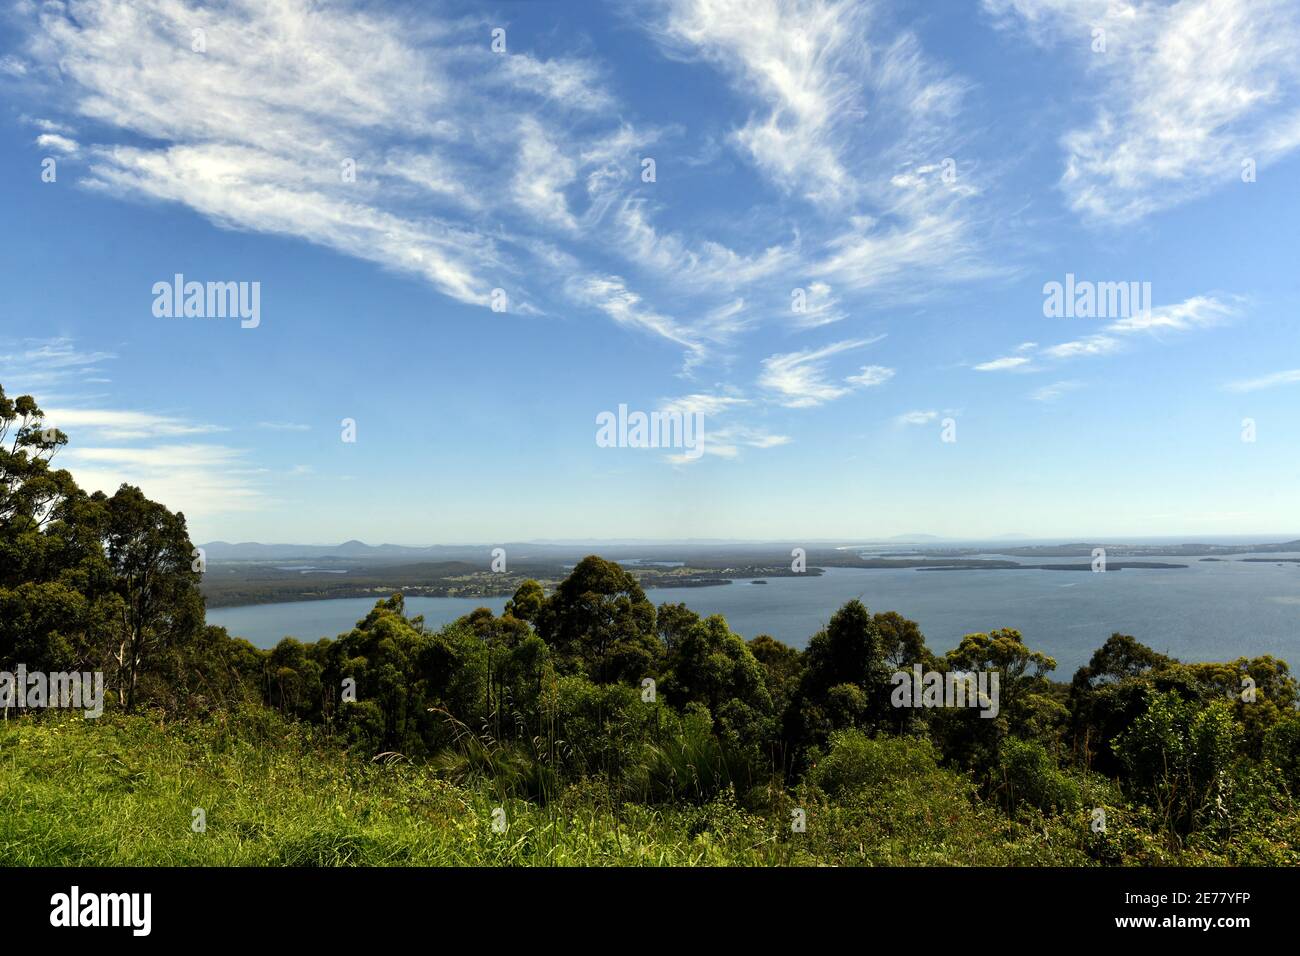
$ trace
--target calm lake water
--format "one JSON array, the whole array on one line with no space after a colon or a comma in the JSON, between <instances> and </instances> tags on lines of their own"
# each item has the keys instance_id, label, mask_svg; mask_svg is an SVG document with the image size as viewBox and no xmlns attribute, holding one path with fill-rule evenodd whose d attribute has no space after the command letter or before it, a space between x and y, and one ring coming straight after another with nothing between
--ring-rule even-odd
<instances>
[{"instance_id":1,"label":"calm lake water","mask_svg":"<svg viewBox=\"0 0 1300 956\"><path fill-rule=\"evenodd\" d=\"M839 606L856 597L874 611L895 610L919 623L931 649L941 653L955 646L966 633L1010 626L1021 631L1030 646L1057 658L1057 677L1067 679L1115 630L1130 634L1155 649L1187 661L1223 660L1272 653L1300 670L1300 564L1244 563L1236 557L1221 561L1143 555L1141 559L1189 564L1186 569L1110 571L1106 573L1024 570L927 571L832 568L817 577L771 578L765 585L740 580L718 587L650 589L646 594L656 604L682 602L700 614L724 614L732 629L747 638L764 633L801 648ZM360 598L209 609L206 619L262 647L271 647L286 635L310 641L347 632L373 607L374 599ZM414 598L407 599L408 615L423 614L428 625L437 627L484 605L499 614L506 598ZM1260 556L1298 558L1300 554Z\"/></svg>"}]
</instances>

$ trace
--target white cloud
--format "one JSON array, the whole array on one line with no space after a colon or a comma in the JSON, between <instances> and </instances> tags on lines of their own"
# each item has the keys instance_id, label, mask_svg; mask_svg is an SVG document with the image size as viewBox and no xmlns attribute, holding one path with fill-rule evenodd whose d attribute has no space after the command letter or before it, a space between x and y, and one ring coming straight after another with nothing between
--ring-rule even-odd
<instances>
[{"instance_id":1,"label":"white cloud","mask_svg":"<svg viewBox=\"0 0 1300 956\"><path fill-rule=\"evenodd\" d=\"M1081 388L1081 383L1073 381L1060 381L1041 387L1033 392L1030 397L1035 401L1044 402L1053 402L1069 392Z\"/></svg>"},{"instance_id":2,"label":"white cloud","mask_svg":"<svg viewBox=\"0 0 1300 956\"><path fill-rule=\"evenodd\" d=\"M880 383L866 380L872 377L879 378L881 372L868 374L865 367L862 375L842 380L850 384L842 384L827 377L824 361L838 354L863 347L880 340L885 336L877 336L870 339L840 341L818 349L810 349L792 353L774 354L763 360L759 385L778 393L780 404L793 408L813 407L841 397L858 387Z\"/></svg>"},{"instance_id":3,"label":"white cloud","mask_svg":"<svg viewBox=\"0 0 1300 956\"><path fill-rule=\"evenodd\" d=\"M718 357L749 329L776 316L791 287L812 288L814 306L793 324L811 327L843 320L852 311L839 298L884 286L915 291L984 274L965 204L977 188L940 182L938 163L961 139L954 122L967 86L926 59L915 36L879 25L873 3L712 0L672 0L651 30L675 53L717 65L755 105L730 139L783 194L801 204L800 185L815 183L816 216L796 222L780 204L743 225L725 222L731 244L687 226L657 224L662 192L645 189L639 164L651 146L686 137L682 127L640 128L624 117L600 62L580 57L542 56L513 48L527 35L512 30L510 54L491 54L480 22L344 2L322 6L302 0L241 0L200 10L167 0L84 0L72 8L52 3L29 11L35 25L24 53L61 82L44 86L45 106L62 111L41 134L64 139L88 159L81 183L114 196L141 196L190 208L222 227L299 239L423 279L456 302L486 306L495 287L507 290L513 312L559 312L575 303L672 341L685 351L688 370ZM205 29L206 51L196 54L187 42L194 28ZM658 157L696 153L698 144L675 142ZM77 141L60 120L79 115Z\"/></svg>"},{"instance_id":4,"label":"white cloud","mask_svg":"<svg viewBox=\"0 0 1300 956\"><path fill-rule=\"evenodd\" d=\"M577 164L564 154L537 121L526 117L520 124L518 168L512 183L514 198L520 206L539 219L566 230L574 230L577 225L567 206L563 191L576 178Z\"/></svg>"},{"instance_id":5,"label":"white cloud","mask_svg":"<svg viewBox=\"0 0 1300 956\"><path fill-rule=\"evenodd\" d=\"M294 237L419 277L456 301L485 307L494 288L507 289L512 311L536 313L544 296L572 296L620 322L640 325L682 344L692 365L704 359L704 343L720 341L745 327L734 288L769 276L792 259L778 241L750 256L717 242L658 231L635 199L644 197L638 159L663 131L638 129L622 118L601 66L588 59L491 53L480 22L343 2L324 6L300 0L241 0L202 10L165 0L86 0L72 9L51 3L39 11L27 51L36 62L59 71L62 82L44 90L52 104L95 121L96 141L79 145L90 161L82 183L115 196L135 195L185 205L223 227ZM670 300L679 319L668 319L662 308L617 294L597 302L565 274L608 274L611 251L656 276L655 296ZM572 267L537 271L530 261L545 249L545 258L571 260ZM194 28L205 29L206 51L196 54L188 41Z\"/></svg>"},{"instance_id":6,"label":"white cloud","mask_svg":"<svg viewBox=\"0 0 1300 956\"><path fill-rule=\"evenodd\" d=\"M672 318L656 311L644 304L641 296L629 289L620 276L584 276L571 279L567 287L575 298L603 312L619 324L649 332L682 346L688 353L688 367L702 359L706 351L705 343L695 337L693 332Z\"/></svg>"},{"instance_id":7,"label":"white cloud","mask_svg":"<svg viewBox=\"0 0 1300 956\"><path fill-rule=\"evenodd\" d=\"M1208 296L1195 296L1178 303L1137 312L1129 316L1118 319L1106 327L1106 331L1118 334L1138 332L1185 331L1197 328L1214 326L1234 316L1237 310L1233 305Z\"/></svg>"},{"instance_id":8,"label":"white cloud","mask_svg":"<svg viewBox=\"0 0 1300 956\"><path fill-rule=\"evenodd\" d=\"M789 444L792 440L789 436L769 432L763 429L737 424L714 429L706 428L701 446L704 455L733 460L740 458L742 448L767 449ZM691 457L685 453L665 455L670 463L677 465L689 464L702 460L701 456Z\"/></svg>"},{"instance_id":9,"label":"white cloud","mask_svg":"<svg viewBox=\"0 0 1300 956\"><path fill-rule=\"evenodd\" d=\"M43 133L36 138L36 145L43 149L74 156L79 152L80 148L78 143L73 139L57 133Z\"/></svg>"},{"instance_id":10,"label":"white cloud","mask_svg":"<svg viewBox=\"0 0 1300 956\"><path fill-rule=\"evenodd\" d=\"M218 426L193 423L176 417L128 410L53 407L45 409L46 425L71 433L76 429L84 429L99 440L133 440L157 437L173 437L208 433L228 430Z\"/></svg>"},{"instance_id":11,"label":"white cloud","mask_svg":"<svg viewBox=\"0 0 1300 956\"><path fill-rule=\"evenodd\" d=\"M27 339L21 343L18 351L0 353L0 382L8 392L30 391L72 381L96 381L88 376L101 372L100 365L115 358L115 354L107 351L84 351L76 348L71 339L60 337L46 339Z\"/></svg>"},{"instance_id":12,"label":"white cloud","mask_svg":"<svg viewBox=\"0 0 1300 956\"><path fill-rule=\"evenodd\" d=\"M1034 358L1058 360L1103 356L1118 353L1124 349L1125 339L1141 335L1157 338L1163 333L1180 333L1219 325L1239 315L1240 308L1238 300L1228 301L1209 296L1194 296L1180 302L1137 312L1129 316L1116 319L1102 327L1102 331L1073 340L1043 347L1028 341L1017 347L1017 354L999 358L974 366L978 371L1037 371Z\"/></svg>"},{"instance_id":13,"label":"white cloud","mask_svg":"<svg viewBox=\"0 0 1300 956\"><path fill-rule=\"evenodd\" d=\"M192 519L263 508L269 501L259 481L260 471L247 463L244 451L222 445L196 442L178 445L167 440L230 431L224 426L193 421L182 416L148 411L89 406L83 396L76 405L59 400L43 406L45 426L65 431L70 441L58 454L58 466L69 468L81 489L112 494L123 482L140 486L145 494ZM117 356L112 352L81 349L69 338L24 341L19 351L0 354L0 381L13 394L11 369L17 368L17 383L25 390L33 383L53 386L108 381L101 377L86 377Z\"/></svg>"},{"instance_id":14,"label":"white cloud","mask_svg":"<svg viewBox=\"0 0 1300 956\"><path fill-rule=\"evenodd\" d=\"M1057 43L1096 78L1100 95L1092 123L1071 129L1062 139L1066 164L1061 184L1073 209L1089 219L1126 223L1232 182L1241 187L1242 160L1253 159L1261 168L1300 147L1300 8L1291 0L1182 0L1176 3L1115 3L1108 0L984 0L984 6L1005 24L1019 20L1039 43ZM1092 29L1105 30L1106 52L1092 53Z\"/></svg>"},{"instance_id":15,"label":"white cloud","mask_svg":"<svg viewBox=\"0 0 1300 956\"><path fill-rule=\"evenodd\" d=\"M708 417L716 416L732 409L749 404L748 400L739 396L704 393L695 393L660 401L660 412L679 412L683 414L700 413Z\"/></svg>"},{"instance_id":16,"label":"white cloud","mask_svg":"<svg viewBox=\"0 0 1300 956\"><path fill-rule=\"evenodd\" d=\"M1015 369L1021 369L1031 364L1031 359L1021 355L999 358L975 365L975 371L1001 371Z\"/></svg>"},{"instance_id":17,"label":"white cloud","mask_svg":"<svg viewBox=\"0 0 1300 956\"><path fill-rule=\"evenodd\" d=\"M101 490L110 495L123 483L139 486L147 497L165 503L171 510L183 512L191 522L197 517L207 519L227 513L259 510L267 506L267 497L256 481L257 470L245 464L243 451L225 446L206 444L167 444L145 448L123 447L67 447L59 463L70 468L79 485L88 491Z\"/></svg>"},{"instance_id":18,"label":"white cloud","mask_svg":"<svg viewBox=\"0 0 1300 956\"><path fill-rule=\"evenodd\" d=\"M611 108L615 103L602 87L603 81L595 64L582 60L540 60L526 53L504 56L503 70L510 83L520 91L539 93L558 106L592 112Z\"/></svg>"},{"instance_id":19,"label":"white cloud","mask_svg":"<svg viewBox=\"0 0 1300 956\"><path fill-rule=\"evenodd\" d=\"M670 278L676 283L695 290L727 291L768 277L796 262L790 250L774 245L753 256L742 255L716 241L704 240L694 244L674 233L661 233L649 222L644 210L645 202L635 198L625 198L612 210L611 217L616 237L629 261Z\"/></svg>"},{"instance_id":20,"label":"white cloud","mask_svg":"<svg viewBox=\"0 0 1300 956\"><path fill-rule=\"evenodd\" d=\"M723 394L701 392L659 401L659 411L667 413L700 414L704 416L702 449L705 455L731 460L738 459L744 447L762 450L782 446L792 441L790 436L774 433L764 428L726 420L731 414L753 405L750 400L739 394ZM700 460L700 456L691 457L682 453L664 456L670 463L680 465L690 464Z\"/></svg>"},{"instance_id":21,"label":"white cloud","mask_svg":"<svg viewBox=\"0 0 1300 956\"><path fill-rule=\"evenodd\" d=\"M423 276L448 296L467 303L486 305L495 282L481 273L501 261L493 243L486 237L433 218L417 221L344 198L317 173L317 182L294 161L256 150L210 144L148 151L123 146L96 151L90 167L93 176L90 185L115 192L135 192L186 204L223 225L308 239L361 259Z\"/></svg>"},{"instance_id":22,"label":"white cloud","mask_svg":"<svg viewBox=\"0 0 1300 956\"><path fill-rule=\"evenodd\" d=\"M903 215L901 223L863 216L853 217L848 226L825 243L825 252L808 266L811 274L831 278L854 291L883 286L909 285L915 295L917 274L933 277L936 282L962 281L994 275L994 270L981 260L969 225L952 203L930 209L915 209L913 215Z\"/></svg>"},{"instance_id":23,"label":"white cloud","mask_svg":"<svg viewBox=\"0 0 1300 956\"><path fill-rule=\"evenodd\" d=\"M941 177L942 163L964 139L957 117L969 85L929 61L913 33L893 31L875 3L843 0L669 0L652 32L671 55L713 64L727 76L739 94L756 102L758 107L731 140L781 192L810 201L825 218L825 233L799 250L804 275L851 292L891 285L917 295L919 273L946 284L991 274L974 237L967 202L980 191L968 177L954 183ZM809 325L841 318L833 307L807 315Z\"/></svg>"},{"instance_id":24,"label":"white cloud","mask_svg":"<svg viewBox=\"0 0 1300 956\"><path fill-rule=\"evenodd\" d=\"M22 351L0 355L0 368L18 364L38 366L47 369L77 369L96 366L105 361L116 358L116 354L105 351L82 351L76 348L71 339L59 337L48 339L30 339L25 342L25 347Z\"/></svg>"},{"instance_id":25,"label":"white cloud","mask_svg":"<svg viewBox=\"0 0 1300 956\"><path fill-rule=\"evenodd\" d=\"M831 287L824 282L814 281L804 291L804 311L794 313L794 324L801 328L813 328L844 320L848 315L840 306L840 300L833 296Z\"/></svg>"},{"instance_id":26,"label":"white cloud","mask_svg":"<svg viewBox=\"0 0 1300 956\"><path fill-rule=\"evenodd\" d=\"M932 410L914 410L904 413L896 418L896 423L900 425L922 425L927 424L937 419L939 412Z\"/></svg>"},{"instance_id":27,"label":"white cloud","mask_svg":"<svg viewBox=\"0 0 1300 956\"><path fill-rule=\"evenodd\" d=\"M873 387L885 384L895 376L895 370L887 367L876 365L862 366L860 373L856 375L848 376L845 381L861 387Z\"/></svg>"},{"instance_id":28,"label":"white cloud","mask_svg":"<svg viewBox=\"0 0 1300 956\"><path fill-rule=\"evenodd\" d=\"M1223 386L1225 390L1235 392L1250 392L1290 384L1300 383L1300 369L1291 369L1277 372L1250 379L1235 381Z\"/></svg>"},{"instance_id":29,"label":"white cloud","mask_svg":"<svg viewBox=\"0 0 1300 956\"><path fill-rule=\"evenodd\" d=\"M863 41L866 7L852 4L814 2L797 6L772 0L683 0L668 3L660 37L679 54L702 57L721 65L739 86L758 94L768 108L767 115L753 117L733 136L764 172L788 191L808 191L808 198L820 202L835 201L855 191L853 181L840 156L844 141L837 124L851 120L850 111L864 106L855 74L870 59Z\"/></svg>"},{"instance_id":30,"label":"white cloud","mask_svg":"<svg viewBox=\"0 0 1300 956\"><path fill-rule=\"evenodd\" d=\"M547 111L561 115L610 105L594 66L582 61L536 59L527 53L494 56L468 21L417 19L341 4L324 7L298 0L269 3L241 0L206 10L160 0L88 0L71 11L53 3L43 9L29 47L33 59L59 67L65 83L49 95L121 137L83 147L92 157L87 184L115 194L137 194L189 206L225 227L296 237L424 278L447 296L468 304L488 305L492 288L510 286L517 273L511 245L522 238L484 218L485 208L506 205L554 224L573 226L554 196L567 175L563 157L548 151ZM524 142L524 161L534 160L532 188L509 188L514 170L506 158L523 117L537 117ZM189 37L196 27L206 31L206 51L191 51ZM526 302L529 290L510 290L512 303ZM354 182L344 175L344 163L356 164Z\"/></svg>"}]
</instances>

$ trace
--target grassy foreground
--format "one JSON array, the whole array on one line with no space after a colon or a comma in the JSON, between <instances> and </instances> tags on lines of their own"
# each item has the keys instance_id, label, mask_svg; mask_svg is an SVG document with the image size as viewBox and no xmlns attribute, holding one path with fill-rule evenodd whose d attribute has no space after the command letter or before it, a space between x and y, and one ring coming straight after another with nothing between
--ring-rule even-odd
<instances>
[{"instance_id":1,"label":"grassy foreground","mask_svg":"<svg viewBox=\"0 0 1300 956\"><path fill-rule=\"evenodd\" d=\"M1124 824L1125 812L1115 807L1108 834L1090 833L1085 813L1013 819L973 798L967 780L911 752L893 751L874 774L832 800L816 789L781 797L766 814L740 810L729 795L702 806L614 806L598 782L570 787L546 806L496 797L489 781L455 784L399 758L361 760L312 735L310 729L265 716L163 724L154 717L107 714L96 722L60 714L0 722L0 858L10 865L870 865L1070 865L1232 862L1185 851L1171 852L1145 830ZM806 832L790 832L792 800L806 809ZM500 806L506 814L507 832L493 832L493 811ZM194 808L206 811L206 831L193 832Z\"/></svg>"}]
</instances>

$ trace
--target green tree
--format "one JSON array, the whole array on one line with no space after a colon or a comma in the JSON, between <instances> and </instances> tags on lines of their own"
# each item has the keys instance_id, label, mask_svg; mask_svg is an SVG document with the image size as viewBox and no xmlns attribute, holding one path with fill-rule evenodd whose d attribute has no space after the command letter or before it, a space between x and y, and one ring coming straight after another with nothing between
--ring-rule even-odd
<instances>
[{"instance_id":1,"label":"green tree","mask_svg":"<svg viewBox=\"0 0 1300 956\"><path fill-rule=\"evenodd\" d=\"M783 715L796 695L803 673L803 658L798 650L767 635L760 634L749 642L749 650L764 670L764 683L772 699L774 713Z\"/></svg>"},{"instance_id":2,"label":"green tree","mask_svg":"<svg viewBox=\"0 0 1300 956\"><path fill-rule=\"evenodd\" d=\"M504 613L522 621L531 623L535 622L545 600L544 591L540 583L533 579L529 579L522 582L504 608Z\"/></svg>"},{"instance_id":3,"label":"green tree","mask_svg":"<svg viewBox=\"0 0 1300 956\"><path fill-rule=\"evenodd\" d=\"M0 386L0 663L9 667L21 663L38 670L84 669L94 665L117 619L116 599L111 592L109 569L102 550L103 495L87 498L66 470L54 470L49 464L68 438L45 423L43 413L31 396L9 399Z\"/></svg>"},{"instance_id":4,"label":"green tree","mask_svg":"<svg viewBox=\"0 0 1300 956\"><path fill-rule=\"evenodd\" d=\"M772 702L765 685L763 669L750 651L744 639L731 631L722 615L714 615L696 623L668 654L662 685L670 703L679 707L693 701L704 703L715 717L726 702L736 699L763 713L771 712Z\"/></svg>"},{"instance_id":5,"label":"green tree","mask_svg":"<svg viewBox=\"0 0 1300 956\"><path fill-rule=\"evenodd\" d=\"M989 675L990 697L992 674L998 675L997 716L986 717L976 708L945 708L933 713L931 724L947 758L977 770L987 784L995 777L1001 743L1009 734L1054 745L1068 719L1068 711L1055 699L1047 674L1057 666L1053 659L1028 647L1017 629L1004 628L986 633L974 633L964 636L958 647L948 652L943 661L946 671Z\"/></svg>"},{"instance_id":6,"label":"green tree","mask_svg":"<svg viewBox=\"0 0 1300 956\"><path fill-rule=\"evenodd\" d=\"M873 621L880 635L883 658L891 673L909 669L914 663L921 663L926 670L939 670L939 661L926 645L924 636L917 623L892 610L873 615Z\"/></svg>"},{"instance_id":7,"label":"green tree","mask_svg":"<svg viewBox=\"0 0 1300 956\"><path fill-rule=\"evenodd\" d=\"M1224 795L1239 731L1226 700L1218 698L1204 707L1175 693L1154 693L1149 696L1147 709L1115 740L1114 747L1127 772L1127 783L1133 792L1145 798L1161 815L1168 829L1185 834L1194 829L1207 810Z\"/></svg>"},{"instance_id":8,"label":"green tree","mask_svg":"<svg viewBox=\"0 0 1300 956\"><path fill-rule=\"evenodd\" d=\"M197 587L199 575L194 566L193 547L187 532L184 516L146 498L138 487L124 485L104 504L107 512L106 551L116 591L122 600L120 637L114 657L119 669L119 701L130 711L135 705L141 675L155 665L163 653L194 636L203 622L203 602Z\"/></svg>"},{"instance_id":9,"label":"green tree","mask_svg":"<svg viewBox=\"0 0 1300 956\"><path fill-rule=\"evenodd\" d=\"M636 579L617 564L593 555L583 559L545 602L537 618L538 633L570 669L583 672L599 683L623 681L638 682L644 677L657 675L662 646L655 634L655 609Z\"/></svg>"},{"instance_id":10,"label":"green tree","mask_svg":"<svg viewBox=\"0 0 1300 956\"><path fill-rule=\"evenodd\" d=\"M787 735L803 746L825 743L831 731L848 727L873 727L887 719L889 670L884 658L884 646L879 628L866 607L858 599L847 603L833 614L827 626L812 637L804 654L804 671L797 704L787 723Z\"/></svg>"}]
</instances>

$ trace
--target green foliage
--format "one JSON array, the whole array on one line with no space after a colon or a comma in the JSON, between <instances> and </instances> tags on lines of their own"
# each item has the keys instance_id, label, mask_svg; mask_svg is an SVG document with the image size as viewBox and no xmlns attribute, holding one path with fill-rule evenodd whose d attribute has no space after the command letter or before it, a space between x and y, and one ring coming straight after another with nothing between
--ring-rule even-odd
<instances>
[{"instance_id":1,"label":"green foliage","mask_svg":"<svg viewBox=\"0 0 1300 956\"><path fill-rule=\"evenodd\" d=\"M528 579L522 582L511 599L504 608L504 613L517 619L531 623L536 621L545 600L544 590L537 580Z\"/></svg>"},{"instance_id":2,"label":"green foliage","mask_svg":"<svg viewBox=\"0 0 1300 956\"><path fill-rule=\"evenodd\" d=\"M744 639L730 631L724 618L715 614L690 628L668 653L662 688L669 700L680 705L693 702L705 704L715 714L728 702L736 699L758 713L768 713L773 703L765 685L764 670L754 657Z\"/></svg>"},{"instance_id":3,"label":"green foliage","mask_svg":"<svg viewBox=\"0 0 1300 956\"><path fill-rule=\"evenodd\" d=\"M1032 741L1009 738L1003 742L999 756L1002 779L1002 795L1004 803L1012 813L1020 804L1027 804L1045 812L1062 812L1075 810L1082 804L1080 786L1059 768L1056 760L1042 744Z\"/></svg>"},{"instance_id":4,"label":"green foliage","mask_svg":"<svg viewBox=\"0 0 1300 956\"><path fill-rule=\"evenodd\" d=\"M722 742L713 732L713 721L706 708L692 704L682 717L670 716L656 740L646 742L629 776L628 797L646 803L679 802L706 803L733 787L736 775Z\"/></svg>"},{"instance_id":5,"label":"green foliage","mask_svg":"<svg viewBox=\"0 0 1300 956\"><path fill-rule=\"evenodd\" d=\"M593 555L584 558L544 603L537 615L538 633L571 672L585 673L598 683L625 681L632 682L657 675L662 648L655 632L655 610L634 577L616 564Z\"/></svg>"},{"instance_id":6,"label":"green foliage","mask_svg":"<svg viewBox=\"0 0 1300 956\"><path fill-rule=\"evenodd\" d=\"M1203 707L1175 693L1152 693L1145 711L1114 741L1114 749L1124 764L1135 791L1147 797L1169 827L1179 833L1189 833L1212 806L1221 800L1229 783L1227 773L1241 729L1234 723L1228 703L1220 698Z\"/></svg>"},{"instance_id":7,"label":"green foliage","mask_svg":"<svg viewBox=\"0 0 1300 956\"><path fill-rule=\"evenodd\" d=\"M1300 691L1285 662L1269 656L1187 665L1115 633L1066 686L1048 678L1056 663L1009 628L968 635L942 658L931 653L917 623L849 601L801 651L763 635L747 643L719 615L702 619L680 603L655 609L632 574L597 555L584 558L548 597L537 581L523 581L499 617L483 607L436 631L408 614L401 593L380 601L347 633L307 645L290 637L264 651L206 624L185 519L131 487L88 496L50 462L68 438L45 425L32 397L8 398L0 388L0 669L103 670L117 705L96 722L60 712L8 715L0 724L0 854L19 863L413 864L1143 864L1300 865ZM992 672L1000 678L997 716L969 707L892 707L889 676L914 665L939 673ZM200 837L189 830L191 808L207 807L210 832ZM503 836L489 825L499 807L512 822ZM789 813L806 815L807 832L792 833ZM1107 815L1104 831L1088 826L1097 808Z\"/></svg>"},{"instance_id":8,"label":"green foliage","mask_svg":"<svg viewBox=\"0 0 1300 956\"><path fill-rule=\"evenodd\" d=\"M1263 745L1263 761L1265 766L1277 772L1279 780L1289 791L1292 796L1300 797L1300 716L1293 714L1274 724L1266 734Z\"/></svg>"},{"instance_id":9,"label":"green foliage","mask_svg":"<svg viewBox=\"0 0 1300 956\"><path fill-rule=\"evenodd\" d=\"M831 733L828 754L816 761L808 777L808 784L834 798L866 789L887 786L891 781L933 775L939 771L939 755L929 740L922 738L894 737L869 737L860 731L849 729Z\"/></svg>"},{"instance_id":10,"label":"green foliage","mask_svg":"<svg viewBox=\"0 0 1300 956\"><path fill-rule=\"evenodd\" d=\"M804 667L799 691L786 718L787 735L795 746L803 748L823 745L834 730L851 727L870 728L885 722L891 713L888 703L887 684L890 672L884 658L884 644L879 628L868 610L860 601L853 600L832 615L827 627L812 637L804 654Z\"/></svg>"}]
</instances>

